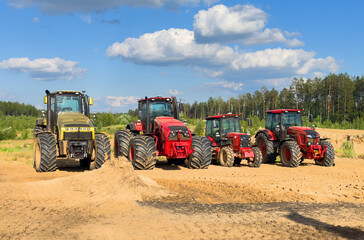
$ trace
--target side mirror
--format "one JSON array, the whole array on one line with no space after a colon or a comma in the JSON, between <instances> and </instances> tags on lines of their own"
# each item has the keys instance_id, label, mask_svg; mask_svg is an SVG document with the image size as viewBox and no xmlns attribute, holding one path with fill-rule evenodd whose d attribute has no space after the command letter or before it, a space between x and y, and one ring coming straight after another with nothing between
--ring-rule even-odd
<instances>
[{"instance_id":1,"label":"side mirror","mask_svg":"<svg viewBox=\"0 0 364 240\"><path fill-rule=\"evenodd\" d=\"M184 107L183 103L179 103L179 112L183 112L184 111Z\"/></svg>"},{"instance_id":2,"label":"side mirror","mask_svg":"<svg viewBox=\"0 0 364 240\"><path fill-rule=\"evenodd\" d=\"M89 99L89 105L93 105L93 98L91 96Z\"/></svg>"},{"instance_id":3,"label":"side mirror","mask_svg":"<svg viewBox=\"0 0 364 240\"><path fill-rule=\"evenodd\" d=\"M45 117L45 110L41 110L42 116L43 117Z\"/></svg>"},{"instance_id":4,"label":"side mirror","mask_svg":"<svg viewBox=\"0 0 364 240\"><path fill-rule=\"evenodd\" d=\"M248 126L252 126L252 121L249 117L248 122Z\"/></svg>"},{"instance_id":5,"label":"side mirror","mask_svg":"<svg viewBox=\"0 0 364 240\"><path fill-rule=\"evenodd\" d=\"M44 96L44 104L47 104L48 102L48 97L46 96Z\"/></svg>"},{"instance_id":6,"label":"side mirror","mask_svg":"<svg viewBox=\"0 0 364 240\"><path fill-rule=\"evenodd\" d=\"M280 130L280 126L278 125L277 124L275 129L278 133Z\"/></svg>"},{"instance_id":7,"label":"side mirror","mask_svg":"<svg viewBox=\"0 0 364 240\"><path fill-rule=\"evenodd\" d=\"M220 133L218 132L216 132L216 137L220 137Z\"/></svg>"},{"instance_id":8,"label":"side mirror","mask_svg":"<svg viewBox=\"0 0 364 240\"><path fill-rule=\"evenodd\" d=\"M314 118L312 114L309 115L309 120L310 122L314 122Z\"/></svg>"},{"instance_id":9,"label":"side mirror","mask_svg":"<svg viewBox=\"0 0 364 240\"><path fill-rule=\"evenodd\" d=\"M96 120L96 117L97 119L95 112L93 115L94 120Z\"/></svg>"}]
</instances>

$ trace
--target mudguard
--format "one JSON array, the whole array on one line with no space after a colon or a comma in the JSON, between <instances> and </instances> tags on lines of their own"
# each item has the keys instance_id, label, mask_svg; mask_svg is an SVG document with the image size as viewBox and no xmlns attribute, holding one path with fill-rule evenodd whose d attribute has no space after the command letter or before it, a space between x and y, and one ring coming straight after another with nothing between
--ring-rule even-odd
<instances>
[{"instance_id":1,"label":"mudguard","mask_svg":"<svg viewBox=\"0 0 364 240\"><path fill-rule=\"evenodd\" d=\"M274 133L268 129L265 129L258 131L256 135L255 134L255 138L259 133L262 133L266 135L268 139L269 140L273 141L278 140Z\"/></svg>"}]
</instances>

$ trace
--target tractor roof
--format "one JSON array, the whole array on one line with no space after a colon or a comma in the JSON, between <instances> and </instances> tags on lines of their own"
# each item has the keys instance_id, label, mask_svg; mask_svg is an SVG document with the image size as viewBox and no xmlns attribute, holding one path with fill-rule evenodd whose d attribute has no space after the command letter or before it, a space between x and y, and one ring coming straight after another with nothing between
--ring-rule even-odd
<instances>
[{"instance_id":1,"label":"tractor roof","mask_svg":"<svg viewBox=\"0 0 364 240\"><path fill-rule=\"evenodd\" d=\"M83 93L78 91L64 90L59 90L61 91L57 91L50 94L78 94L83 95Z\"/></svg>"},{"instance_id":2,"label":"tractor roof","mask_svg":"<svg viewBox=\"0 0 364 240\"><path fill-rule=\"evenodd\" d=\"M241 115L237 114L224 114L220 115L210 116L205 118L206 120L211 119L227 118L232 118L236 117L237 118Z\"/></svg>"},{"instance_id":3,"label":"tractor roof","mask_svg":"<svg viewBox=\"0 0 364 240\"><path fill-rule=\"evenodd\" d=\"M171 101L171 98L173 98L173 97L169 98L171 97L165 97L158 96L156 97L146 98L150 101ZM143 102L147 100L144 98L139 100L137 101L139 102Z\"/></svg>"},{"instance_id":4,"label":"tractor roof","mask_svg":"<svg viewBox=\"0 0 364 240\"><path fill-rule=\"evenodd\" d=\"M301 110L299 109L276 109L274 110L269 110L265 112L268 113L276 113L291 112L301 112Z\"/></svg>"}]
</instances>

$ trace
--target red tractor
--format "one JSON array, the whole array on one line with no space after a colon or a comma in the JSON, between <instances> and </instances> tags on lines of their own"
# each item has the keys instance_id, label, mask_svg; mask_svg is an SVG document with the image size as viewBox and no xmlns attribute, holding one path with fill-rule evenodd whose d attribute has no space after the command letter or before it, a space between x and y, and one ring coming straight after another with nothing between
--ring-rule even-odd
<instances>
[{"instance_id":1,"label":"red tractor","mask_svg":"<svg viewBox=\"0 0 364 240\"><path fill-rule=\"evenodd\" d=\"M259 148L255 146L251 147L251 139L249 135L242 133L239 120L239 114L225 114L223 115L211 116L206 118L206 134L207 138L211 141L212 149L212 155L213 159L220 163L220 165L229 167L233 166L234 162L238 162L240 163L242 159L247 159L249 167L260 167L262 160L262 156L261 152ZM249 118L249 125L251 125L251 121Z\"/></svg>"},{"instance_id":2,"label":"red tractor","mask_svg":"<svg viewBox=\"0 0 364 240\"><path fill-rule=\"evenodd\" d=\"M186 166L195 169L206 169L211 163L212 158L210 141L205 137L192 136L191 132L183 122L179 121L179 113L183 106L180 102L178 105L176 98L157 97L149 98L145 97L145 99L141 99L138 106L139 112L139 120L137 122L131 123L123 130L118 130L115 134L115 139L114 143L115 151L115 157L124 156L128 158L132 163L134 169L145 170L154 168L156 163L156 156L165 156L169 162L179 160L184 160Z\"/></svg>"},{"instance_id":3,"label":"red tractor","mask_svg":"<svg viewBox=\"0 0 364 240\"><path fill-rule=\"evenodd\" d=\"M320 138L320 134L316 132L314 127L310 128L302 126L301 110L295 109L278 109L267 111L266 124L266 129L258 131L255 137L256 139L256 145L261 149L263 157L263 162L274 163L278 154L280 155L282 164L288 167L296 167L305 159L313 159L317 165L326 166L334 166L335 153L334 148L327 138ZM313 116L310 114L310 122L313 122Z\"/></svg>"}]
</instances>

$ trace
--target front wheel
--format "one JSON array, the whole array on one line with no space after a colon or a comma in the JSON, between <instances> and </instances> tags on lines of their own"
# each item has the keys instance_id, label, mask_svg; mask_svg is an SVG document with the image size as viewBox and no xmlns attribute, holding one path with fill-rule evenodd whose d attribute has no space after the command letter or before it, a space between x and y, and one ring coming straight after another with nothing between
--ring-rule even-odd
<instances>
[{"instance_id":1,"label":"front wheel","mask_svg":"<svg viewBox=\"0 0 364 240\"><path fill-rule=\"evenodd\" d=\"M34 139L34 167L37 172L51 172L56 170L57 168L56 161L58 160L56 159L57 153L56 144L56 140L54 135L50 133L39 133Z\"/></svg>"},{"instance_id":2,"label":"front wheel","mask_svg":"<svg viewBox=\"0 0 364 240\"><path fill-rule=\"evenodd\" d=\"M232 149L228 146L221 148L219 154L219 162L221 166L230 167L232 167L234 163L234 153Z\"/></svg>"},{"instance_id":3,"label":"front wheel","mask_svg":"<svg viewBox=\"0 0 364 240\"><path fill-rule=\"evenodd\" d=\"M329 167L334 165L335 155L335 153L334 148L330 142L325 141L321 141L320 144L324 150L325 147L327 147L326 151L324 154L323 158L315 161L316 164L322 166Z\"/></svg>"},{"instance_id":4,"label":"front wheel","mask_svg":"<svg viewBox=\"0 0 364 240\"><path fill-rule=\"evenodd\" d=\"M95 151L93 152L94 160L89 162L89 169L92 170L100 168L105 162L106 161L110 161L111 155L111 147L109 138L104 134L96 134L95 137Z\"/></svg>"},{"instance_id":5,"label":"front wheel","mask_svg":"<svg viewBox=\"0 0 364 240\"><path fill-rule=\"evenodd\" d=\"M132 134L130 130L128 129L122 129L124 130L120 130L116 131L114 138L114 154L116 159L118 156L123 157L121 156L127 157L128 155L128 151L130 140L132 136Z\"/></svg>"},{"instance_id":6,"label":"front wheel","mask_svg":"<svg viewBox=\"0 0 364 240\"><path fill-rule=\"evenodd\" d=\"M280 154L281 160L284 166L291 167L297 167L300 163L302 155L302 154L299 147L297 143L293 141L287 141L282 144Z\"/></svg>"},{"instance_id":7,"label":"front wheel","mask_svg":"<svg viewBox=\"0 0 364 240\"><path fill-rule=\"evenodd\" d=\"M251 148L254 153L254 156L253 161L249 161L248 165L250 166L248 167L260 167L262 162L262 155L260 149L257 147L253 147Z\"/></svg>"},{"instance_id":8,"label":"front wheel","mask_svg":"<svg viewBox=\"0 0 364 240\"><path fill-rule=\"evenodd\" d=\"M134 168L134 169L141 170L149 170L154 169L156 162L156 149L155 142L153 138L149 136L139 135L137 135L130 140L128 155L129 160L131 161Z\"/></svg>"},{"instance_id":9,"label":"front wheel","mask_svg":"<svg viewBox=\"0 0 364 240\"><path fill-rule=\"evenodd\" d=\"M192 140L192 144L191 148L193 148L194 152L185 160L185 164L188 168L195 169L207 169L211 163L212 159L212 150L209 139L205 137L199 137L195 136Z\"/></svg>"}]
</instances>

